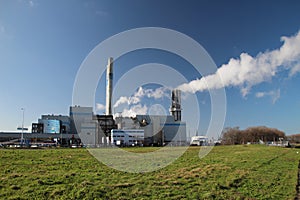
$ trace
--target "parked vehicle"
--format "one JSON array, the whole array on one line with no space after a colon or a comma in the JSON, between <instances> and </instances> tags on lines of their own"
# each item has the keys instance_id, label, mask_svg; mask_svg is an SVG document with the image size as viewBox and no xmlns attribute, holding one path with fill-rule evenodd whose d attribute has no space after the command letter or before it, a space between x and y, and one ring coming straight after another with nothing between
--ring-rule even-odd
<instances>
[{"instance_id":1,"label":"parked vehicle","mask_svg":"<svg viewBox=\"0 0 300 200\"><path fill-rule=\"evenodd\" d=\"M191 139L190 145L193 146L207 146L208 144L208 137L204 136L193 136Z\"/></svg>"}]
</instances>

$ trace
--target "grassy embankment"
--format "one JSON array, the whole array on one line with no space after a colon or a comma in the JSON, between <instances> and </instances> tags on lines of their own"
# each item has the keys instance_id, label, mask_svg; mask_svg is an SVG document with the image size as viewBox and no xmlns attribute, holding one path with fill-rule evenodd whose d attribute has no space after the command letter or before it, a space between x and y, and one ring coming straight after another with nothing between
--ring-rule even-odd
<instances>
[{"instance_id":1,"label":"grassy embankment","mask_svg":"<svg viewBox=\"0 0 300 200\"><path fill-rule=\"evenodd\" d=\"M155 172L138 174L119 172L100 163L84 149L57 149L35 150L22 150L0 149L0 199L185 199L294 199L296 192L298 165L300 154L295 153L299 150L286 148L249 145L251 146L219 146L214 148L209 155L200 160L198 157L199 147L191 147L183 156L167 167ZM134 148L129 151L143 151L148 149Z\"/></svg>"}]
</instances>

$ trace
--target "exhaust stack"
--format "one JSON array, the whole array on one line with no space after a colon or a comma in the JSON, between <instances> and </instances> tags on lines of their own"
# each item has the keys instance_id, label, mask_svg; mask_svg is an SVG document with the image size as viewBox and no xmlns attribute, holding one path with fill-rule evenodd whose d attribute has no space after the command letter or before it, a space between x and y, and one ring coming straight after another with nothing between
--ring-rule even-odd
<instances>
[{"instance_id":1,"label":"exhaust stack","mask_svg":"<svg viewBox=\"0 0 300 200\"><path fill-rule=\"evenodd\" d=\"M113 58L110 57L108 60L106 78L106 115L112 115L112 97L113 79Z\"/></svg>"},{"instance_id":2,"label":"exhaust stack","mask_svg":"<svg viewBox=\"0 0 300 200\"><path fill-rule=\"evenodd\" d=\"M179 89L176 89L172 91L171 99L172 103L171 101L171 107L170 112L171 110L171 115L173 116L175 121L181 121L181 92Z\"/></svg>"}]
</instances>

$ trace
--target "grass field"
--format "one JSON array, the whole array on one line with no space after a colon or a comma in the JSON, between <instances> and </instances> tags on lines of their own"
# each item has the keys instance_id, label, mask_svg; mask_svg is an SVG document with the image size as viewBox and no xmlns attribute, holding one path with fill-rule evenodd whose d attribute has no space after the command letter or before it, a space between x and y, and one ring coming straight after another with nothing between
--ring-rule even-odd
<instances>
[{"instance_id":1,"label":"grass field","mask_svg":"<svg viewBox=\"0 0 300 200\"><path fill-rule=\"evenodd\" d=\"M184 155L167 167L155 172L134 174L116 171L100 163L85 149L60 149L24 150L0 149L0 199L7 199L293 199L296 195L296 189L298 166L300 155L296 153L298 149L292 149L254 145L247 146L216 146L209 155L200 160L198 157L199 147L190 147ZM141 148L134 148L129 151L141 151Z\"/></svg>"}]
</instances>

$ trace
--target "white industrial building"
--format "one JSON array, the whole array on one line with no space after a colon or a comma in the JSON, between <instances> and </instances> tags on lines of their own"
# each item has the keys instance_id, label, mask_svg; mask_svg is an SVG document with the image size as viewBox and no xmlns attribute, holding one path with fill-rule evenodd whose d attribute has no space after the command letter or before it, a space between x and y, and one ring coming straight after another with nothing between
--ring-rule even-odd
<instances>
[{"instance_id":1,"label":"white industrial building","mask_svg":"<svg viewBox=\"0 0 300 200\"><path fill-rule=\"evenodd\" d=\"M143 146L144 144L144 130L142 129L112 129L111 132L111 143L117 146Z\"/></svg>"}]
</instances>

